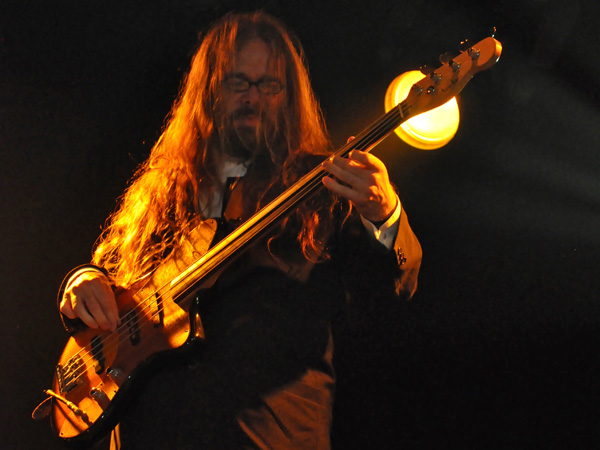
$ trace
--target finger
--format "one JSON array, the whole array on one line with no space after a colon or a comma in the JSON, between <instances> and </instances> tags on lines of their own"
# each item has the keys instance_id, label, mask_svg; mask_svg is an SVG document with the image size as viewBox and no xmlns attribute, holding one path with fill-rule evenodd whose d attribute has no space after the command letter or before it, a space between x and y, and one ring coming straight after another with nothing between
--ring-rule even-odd
<instances>
[{"instance_id":1,"label":"finger","mask_svg":"<svg viewBox=\"0 0 600 450\"><path fill-rule=\"evenodd\" d=\"M331 178L336 180L341 183L354 187L359 182L358 178L347 170L341 168L333 164L325 165L324 168L330 174Z\"/></svg>"},{"instance_id":2,"label":"finger","mask_svg":"<svg viewBox=\"0 0 600 450\"><path fill-rule=\"evenodd\" d=\"M369 170L380 171L382 167L386 167L385 166L382 161L378 158L370 153L357 150L350 151L349 158L351 160L360 163L365 169Z\"/></svg>"},{"instance_id":3,"label":"finger","mask_svg":"<svg viewBox=\"0 0 600 450\"><path fill-rule=\"evenodd\" d=\"M100 306L108 322L109 328L113 331L120 323L120 321L118 309L113 291L108 283L103 282L98 284L93 284L92 291Z\"/></svg>"},{"instance_id":4,"label":"finger","mask_svg":"<svg viewBox=\"0 0 600 450\"><path fill-rule=\"evenodd\" d=\"M329 159L331 163L336 165L347 170L352 171L358 169L358 171L364 169L364 164L356 159L348 157L333 156ZM356 151L352 151L350 154L354 153Z\"/></svg>"},{"instance_id":5,"label":"finger","mask_svg":"<svg viewBox=\"0 0 600 450\"><path fill-rule=\"evenodd\" d=\"M85 301L85 305L96 321L101 328L107 330L113 330L116 326L116 322L114 325L108 317L106 312L108 308L106 303L107 299L102 296L97 296L94 291L94 295L90 297L84 297Z\"/></svg>"},{"instance_id":6,"label":"finger","mask_svg":"<svg viewBox=\"0 0 600 450\"><path fill-rule=\"evenodd\" d=\"M114 330L120 322L115 297L109 282L104 275L93 273L85 273L72 283L71 289L73 308L76 314L89 326L93 323L103 329Z\"/></svg>"},{"instance_id":7,"label":"finger","mask_svg":"<svg viewBox=\"0 0 600 450\"><path fill-rule=\"evenodd\" d=\"M355 136L350 136L349 138L348 136L347 143L349 143L355 139Z\"/></svg>"},{"instance_id":8,"label":"finger","mask_svg":"<svg viewBox=\"0 0 600 450\"><path fill-rule=\"evenodd\" d=\"M111 329L112 325L107 317L105 312L107 299L101 293L101 284L97 279L92 281L84 282L78 286L74 286L72 290L75 300L72 305L75 311L84 322L90 326L86 320L97 325L93 328L99 327L103 329Z\"/></svg>"},{"instance_id":9,"label":"finger","mask_svg":"<svg viewBox=\"0 0 600 450\"><path fill-rule=\"evenodd\" d=\"M77 318L76 314L73 309L73 307L71 301L71 297L70 293L65 293L60 303L59 308L60 312L64 315L71 319L75 319Z\"/></svg>"},{"instance_id":10,"label":"finger","mask_svg":"<svg viewBox=\"0 0 600 450\"><path fill-rule=\"evenodd\" d=\"M111 286L105 285L106 296L111 299L109 303L110 315L111 318L114 322L114 327L121 325L120 313L118 308L114 293Z\"/></svg>"},{"instance_id":11,"label":"finger","mask_svg":"<svg viewBox=\"0 0 600 450\"><path fill-rule=\"evenodd\" d=\"M355 203L362 201L360 193L351 187L342 184L337 181L331 177L327 176L323 177L322 181L326 188L334 193L339 195Z\"/></svg>"},{"instance_id":12,"label":"finger","mask_svg":"<svg viewBox=\"0 0 600 450\"><path fill-rule=\"evenodd\" d=\"M334 157L327 160L323 163L323 168L328 172L347 184L356 185L360 183L362 178L364 178L362 172L364 168L360 163L348 160L349 159L338 157Z\"/></svg>"},{"instance_id":13,"label":"finger","mask_svg":"<svg viewBox=\"0 0 600 450\"><path fill-rule=\"evenodd\" d=\"M95 329L99 327L99 324L96 320L87 306L87 301L83 297L79 297L75 295L76 296L72 296L72 301L73 309L77 317L85 323L89 327Z\"/></svg>"}]
</instances>

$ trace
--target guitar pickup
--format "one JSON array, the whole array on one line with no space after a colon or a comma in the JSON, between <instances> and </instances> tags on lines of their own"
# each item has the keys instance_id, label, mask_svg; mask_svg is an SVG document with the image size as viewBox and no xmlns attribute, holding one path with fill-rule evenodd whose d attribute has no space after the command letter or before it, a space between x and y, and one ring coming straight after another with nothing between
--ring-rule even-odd
<instances>
[{"instance_id":1,"label":"guitar pickup","mask_svg":"<svg viewBox=\"0 0 600 450\"><path fill-rule=\"evenodd\" d=\"M164 311L163 307L162 296L157 292L154 293L155 301L150 303L152 308L151 315L152 320L155 328L160 326L164 324Z\"/></svg>"}]
</instances>

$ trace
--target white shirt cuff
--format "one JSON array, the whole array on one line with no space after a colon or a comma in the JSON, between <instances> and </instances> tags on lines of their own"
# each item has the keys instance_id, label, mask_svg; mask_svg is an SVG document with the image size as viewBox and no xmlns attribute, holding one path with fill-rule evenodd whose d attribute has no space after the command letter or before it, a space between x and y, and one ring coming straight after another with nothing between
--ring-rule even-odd
<instances>
[{"instance_id":1,"label":"white shirt cuff","mask_svg":"<svg viewBox=\"0 0 600 450\"><path fill-rule=\"evenodd\" d=\"M401 203L397 196L397 203L396 208L390 217L378 229L373 223L361 216L361 220L366 229L373 237L387 248L390 249L393 247L395 238L397 234L402 210Z\"/></svg>"},{"instance_id":2,"label":"white shirt cuff","mask_svg":"<svg viewBox=\"0 0 600 450\"><path fill-rule=\"evenodd\" d=\"M84 273L91 272L98 273L103 275L106 276L101 270L90 265L87 265L78 270L71 275L68 280L66 285L65 286L65 290L68 289L77 277Z\"/></svg>"}]
</instances>

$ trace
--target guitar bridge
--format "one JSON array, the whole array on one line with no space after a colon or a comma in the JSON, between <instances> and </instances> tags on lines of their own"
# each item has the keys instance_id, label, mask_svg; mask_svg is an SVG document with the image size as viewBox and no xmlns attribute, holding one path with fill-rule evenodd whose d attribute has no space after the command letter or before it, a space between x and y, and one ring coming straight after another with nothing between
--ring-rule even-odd
<instances>
[{"instance_id":1,"label":"guitar bridge","mask_svg":"<svg viewBox=\"0 0 600 450\"><path fill-rule=\"evenodd\" d=\"M59 364L56 367L56 378L60 393L63 394L71 391L82 384L81 378L85 370L85 366L82 360L79 356L76 355L71 357L64 366Z\"/></svg>"}]
</instances>

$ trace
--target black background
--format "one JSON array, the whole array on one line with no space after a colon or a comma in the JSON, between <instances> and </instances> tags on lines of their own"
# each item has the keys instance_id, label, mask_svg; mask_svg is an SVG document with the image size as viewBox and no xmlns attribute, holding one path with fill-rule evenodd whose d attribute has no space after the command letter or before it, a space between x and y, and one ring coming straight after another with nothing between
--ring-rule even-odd
<instances>
[{"instance_id":1,"label":"black background","mask_svg":"<svg viewBox=\"0 0 600 450\"><path fill-rule=\"evenodd\" d=\"M600 12L594 0L464 2L454 1L370 2L186 1L69 1L35 2L4 0L0 6L0 66L1 298L0 435L5 449L60 448L46 423L33 423L29 416L51 382L53 367L66 340L55 309L55 292L68 269L89 260L92 245L136 165L145 158L159 133L195 46L198 31L226 11L262 8L282 18L299 36L305 47L314 86L337 145L382 115L384 91L395 76L425 64L436 66L439 53L457 50L460 40L479 41L494 25L504 50L498 65L476 76L460 96L461 126L455 138L442 150L416 151L391 135L375 151L387 164L424 251L419 290L409 305L373 305L359 321L338 324L337 358L339 381L333 433L334 449L393 448L421 449L596 448L600 447L600 398L598 387L600 204L600 66L596 25Z\"/></svg>"}]
</instances>

